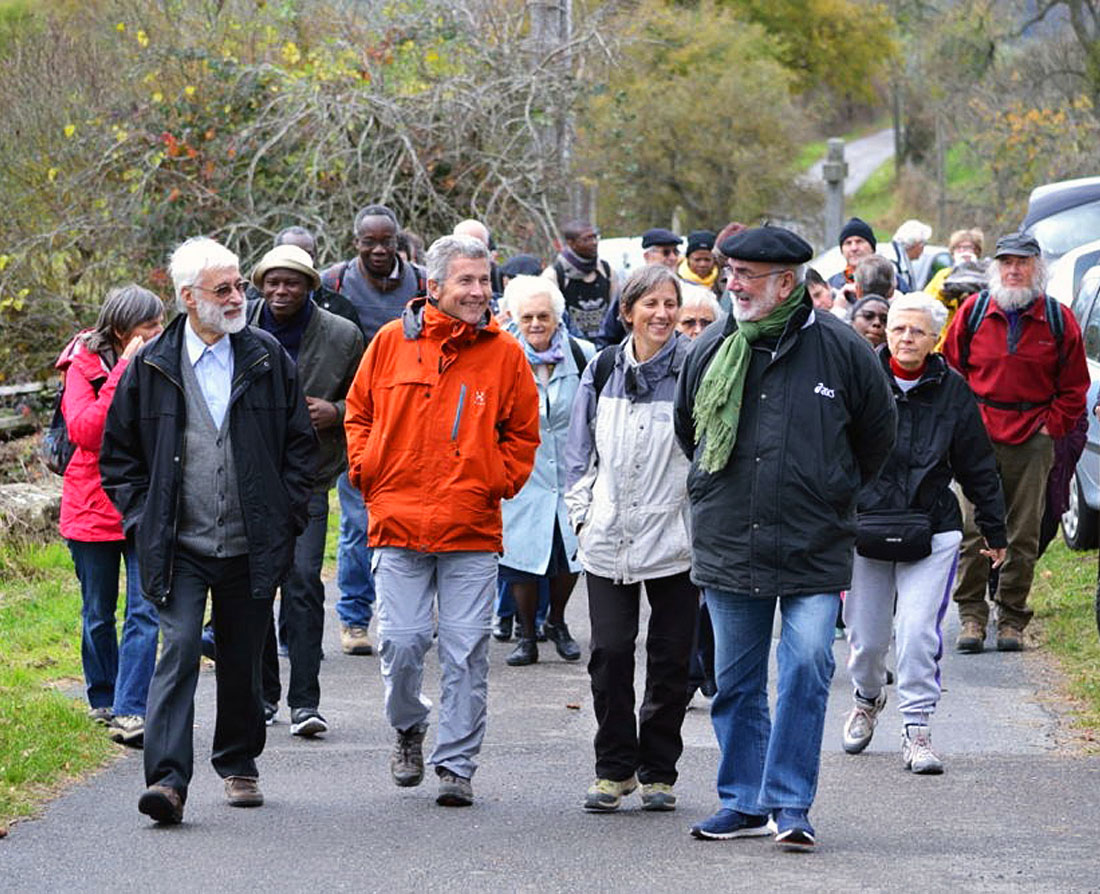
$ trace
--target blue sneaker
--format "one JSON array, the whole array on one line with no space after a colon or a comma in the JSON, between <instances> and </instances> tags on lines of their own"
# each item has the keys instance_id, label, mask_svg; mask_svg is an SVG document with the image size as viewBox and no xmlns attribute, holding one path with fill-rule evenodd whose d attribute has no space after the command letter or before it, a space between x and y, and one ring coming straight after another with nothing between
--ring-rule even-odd
<instances>
[{"instance_id":1,"label":"blue sneaker","mask_svg":"<svg viewBox=\"0 0 1100 894\"><path fill-rule=\"evenodd\" d=\"M765 836L771 833L767 816L749 815L733 809L722 808L713 816L694 825L690 830L693 837L703 840L724 840L747 837Z\"/></svg>"},{"instance_id":2,"label":"blue sneaker","mask_svg":"<svg viewBox=\"0 0 1100 894\"><path fill-rule=\"evenodd\" d=\"M779 808L774 811L774 815L777 832L775 838L776 844L785 850L800 851L809 851L814 849L816 843L814 830L808 819L808 810L803 808Z\"/></svg>"}]
</instances>

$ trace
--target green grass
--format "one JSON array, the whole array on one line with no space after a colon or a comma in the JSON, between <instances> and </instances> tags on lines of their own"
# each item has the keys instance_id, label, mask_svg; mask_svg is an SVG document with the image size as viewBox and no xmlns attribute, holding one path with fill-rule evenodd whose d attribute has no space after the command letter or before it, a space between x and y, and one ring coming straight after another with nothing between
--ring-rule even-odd
<instances>
[{"instance_id":1,"label":"green grass","mask_svg":"<svg viewBox=\"0 0 1100 894\"><path fill-rule=\"evenodd\" d=\"M1100 646L1095 613L1095 597L1097 581L1097 555L1095 551L1071 552L1060 539L1054 542L1040 561L1029 601L1036 614L1033 624L1045 649L1056 659L1065 678L1065 683L1073 708L1073 723L1092 747L1100 748Z\"/></svg>"},{"instance_id":2,"label":"green grass","mask_svg":"<svg viewBox=\"0 0 1100 894\"><path fill-rule=\"evenodd\" d=\"M846 201L845 217L857 216L871 223L880 242L887 241L892 237L893 229L884 229L884 219L888 218L893 210L895 181L894 162L892 158L878 167L853 196Z\"/></svg>"},{"instance_id":3,"label":"green grass","mask_svg":"<svg viewBox=\"0 0 1100 894\"><path fill-rule=\"evenodd\" d=\"M117 747L86 717L87 706L55 688L59 682L80 686L80 599L79 588L66 547L60 542L44 546L0 545L0 734L0 831L15 817L27 816L62 783L81 776L117 754Z\"/></svg>"}]
</instances>

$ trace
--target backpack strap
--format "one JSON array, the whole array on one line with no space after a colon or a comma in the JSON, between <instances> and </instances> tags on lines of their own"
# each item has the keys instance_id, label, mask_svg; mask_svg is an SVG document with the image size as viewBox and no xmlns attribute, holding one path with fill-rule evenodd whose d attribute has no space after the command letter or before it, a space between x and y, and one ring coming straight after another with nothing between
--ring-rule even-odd
<instances>
[{"instance_id":1,"label":"backpack strap","mask_svg":"<svg viewBox=\"0 0 1100 894\"><path fill-rule=\"evenodd\" d=\"M612 373L615 364L617 345L609 345L598 353L593 373L593 384L597 402Z\"/></svg>"},{"instance_id":2,"label":"backpack strap","mask_svg":"<svg viewBox=\"0 0 1100 894\"><path fill-rule=\"evenodd\" d=\"M983 290L979 293L966 318L963 330L963 338L960 345L960 367L964 370L969 366L970 345L973 337L985 316L989 305L990 297L988 290Z\"/></svg>"},{"instance_id":3,"label":"backpack strap","mask_svg":"<svg viewBox=\"0 0 1100 894\"><path fill-rule=\"evenodd\" d=\"M582 373L587 364L587 360L579 343L573 337L568 337L569 346L578 371Z\"/></svg>"},{"instance_id":4,"label":"backpack strap","mask_svg":"<svg viewBox=\"0 0 1100 894\"><path fill-rule=\"evenodd\" d=\"M1055 340L1060 365L1064 364L1063 347L1065 325L1062 305L1058 300L1049 294L1045 294L1045 313L1048 325Z\"/></svg>"},{"instance_id":5,"label":"backpack strap","mask_svg":"<svg viewBox=\"0 0 1100 894\"><path fill-rule=\"evenodd\" d=\"M342 294L342 288L344 280L350 261L346 260L340 265L337 275L337 279L333 291L338 294Z\"/></svg>"}]
</instances>

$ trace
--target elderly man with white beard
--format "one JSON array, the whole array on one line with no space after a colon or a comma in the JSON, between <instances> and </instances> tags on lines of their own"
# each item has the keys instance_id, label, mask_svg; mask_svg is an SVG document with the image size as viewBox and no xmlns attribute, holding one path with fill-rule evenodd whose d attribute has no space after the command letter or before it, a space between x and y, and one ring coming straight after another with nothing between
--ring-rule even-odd
<instances>
[{"instance_id":1,"label":"elderly man with white beard","mask_svg":"<svg viewBox=\"0 0 1100 894\"><path fill-rule=\"evenodd\" d=\"M1007 508L1008 548L994 599L997 605L997 650L1021 651L1024 632L1033 612L1026 606L1037 558L1046 482L1053 459L1053 440L1067 435L1084 411L1089 378L1080 329L1073 315L1044 293L1046 276L1039 245L1033 237L1018 232L999 238L991 267L989 290L967 297L952 321L942 350L948 362L964 376L978 400L983 420L996 452ZM990 561L979 553L984 544L974 521L974 507L963 499L964 529L958 581L954 594L962 629L955 648L964 653L982 652L990 613L986 595Z\"/></svg>"},{"instance_id":2,"label":"elderly man with white beard","mask_svg":"<svg viewBox=\"0 0 1100 894\"><path fill-rule=\"evenodd\" d=\"M100 472L104 490L122 516L123 528L138 553L142 594L160 607L161 652L149 690L144 749L146 787L137 809L160 824L180 824L193 771L194 696L198 678L204 609L210 593L218 652L213 767L224 780L229 806L254 807L263 804L256 761L266 742L261 694L261 658L275 591L291 571L296 538L306 526L317 451L316 440L294 362L273 335L245 326L245 288L236 254L214 241L202 237L188 240L174 251L169 267L180 313L157 338L139 350L122 376L107 416L100 455Z\"/></svg>"}]
</instances>

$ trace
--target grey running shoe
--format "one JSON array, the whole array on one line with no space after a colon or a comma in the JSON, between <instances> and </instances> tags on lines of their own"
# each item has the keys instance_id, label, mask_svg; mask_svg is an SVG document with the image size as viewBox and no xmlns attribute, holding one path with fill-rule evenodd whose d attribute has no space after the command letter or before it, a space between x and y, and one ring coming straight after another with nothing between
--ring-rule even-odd
<instances>
[{"instance_id":1,"label":"grey running shoe","mask_svg":"<svg viewBox=\"0 0 1100 894\"><path fill-rule=\"evenodd\" d=\"M426 726L397 731L397 738L390 762L391 775L398 787L410 787L419 785L423 778L424 770L423 745L426 732Z\"/></svg>"},{"instance_id":2,"label":"grey running shoe","mask_svg":"<svg viewBox=\"0 0 1100 894\"><path fill-rule=\"evenodd\" d=\"M102 725L109 725L114 716L111 708L107 707L101 707L97 708L90 708L88 712L89 718L96 723Z\"/></svg>"},{"instance_id":3,"label":"grey running shoe","mask_svg":"<svg viewBox=\"0 0 1100 894\"><path fill-rule=\"evenodd\" d=\"M873 701L865 699L857 693L854 697L854 706L845 723L843 731L843 749L850 754L857 754L866 748L872 739L878 716L886 703L887 695L884 687Z\"/></svg>"},{"instance_id":4,"label":"grey running shoe","mask_svg":"<svg viewBox=\"0 0 1100 894\"><path fill-rule=\"evenodd\" d=\"M915 774L926 775L937 775L944 773L944 765L942 759L933 751L929 727L920 725L908 725L903 733L902 740L902 754L905 767Z\"/></svg>"},{"instance_id":5,"label":"grey running shoe","mask_svg":"<svg viewBox=\"0 0 1100 894\"><path fill-rule=\"evenodd\" d=\"M472 786L469 778L461 777L448 770L440 768L437 772L439 777L439 787L436 802L441 806L455 807L472 806L474 798Z\"/></svg>"},{"instance_id":6,"label":"grey running shoe","mask_svg":"<svg viewBox=\"0 0 1100 894\"><path fill-rule=\"evenodd\" d=\"M113 718L108 728L108 734L113 741L133 747L139 748L143 746L144 726L144 717L137 715L118 715Z\"/></svg>"},{"instance_id":7,"label":"grey running shoe","mask_svg":"<svg viewBox=\"0 0 1100 894\"><path fill-rule=\"evenodd\" d=\"M649 811L672 811L676 808L677 797L673 790L673 786L665 783L643 783L642 788L642 809Z\"/></svg>"},{"instance_id":8,"label":"grey running shoe","mask_svg":"<svg viewBox=\"0 0 1100 894\"><path fill-rule=\"evenodd\" d=\"M597 778L587 792L584 804L584 809L592 811L612 811L618 809L624 796L631 794L636 790L638 785L637 778L632 775L629 779L619 781L601 778Z\"/></svg>"},{"instance_id":9,"label":"grey running shoe","mask_svg":"<svg viewBox=\"0 0 1100 894\"><path fill-rule=\"evenodd\" d=\"M328 732L327 723L315 708L294 708L291 712L291 736L312 737Z\"/></svg>"}]
</instances>

